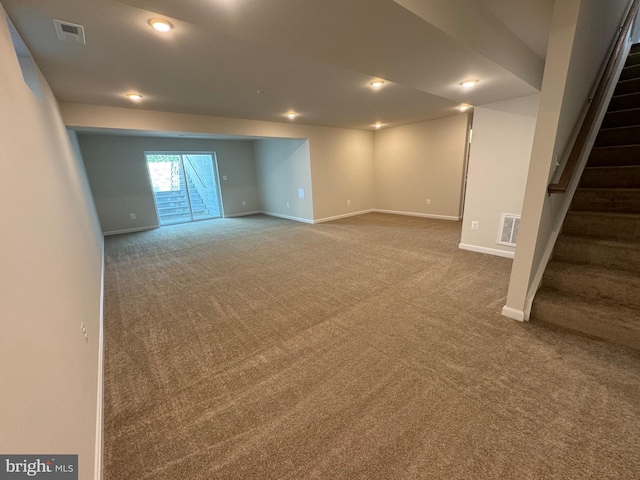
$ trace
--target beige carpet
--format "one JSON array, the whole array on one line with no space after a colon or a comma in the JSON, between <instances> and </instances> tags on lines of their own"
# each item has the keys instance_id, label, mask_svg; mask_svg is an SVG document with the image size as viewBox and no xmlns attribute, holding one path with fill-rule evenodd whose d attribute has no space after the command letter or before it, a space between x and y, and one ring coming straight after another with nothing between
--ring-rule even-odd
<instances>
[{"instance_id":1,"label":"beige carpet","mask_svg":"<svg viewBox=\"0 0 640 480\"><path fill-rule=\"evenodd\" d=\"M105 480L182 479L640 479L640 357L638 353L588 338L510 320L499 315L507 290L511 260L458 250L460 223L380 214L371 214L318 225L308 225L261 216L209 221L108 238L106 248L105 337Z\"/></svg>"}]
</instances>

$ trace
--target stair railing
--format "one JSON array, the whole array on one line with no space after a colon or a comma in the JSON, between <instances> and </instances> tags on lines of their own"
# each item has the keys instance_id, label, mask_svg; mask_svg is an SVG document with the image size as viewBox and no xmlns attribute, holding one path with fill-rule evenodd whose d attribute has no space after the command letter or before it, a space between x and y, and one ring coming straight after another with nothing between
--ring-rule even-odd
<instances>
[{"instance_id":1,"label":"stair railing","mask_svg":"<svg viewBox=\"0 0 640 480\"><path fill-rule=\"evenodd\" d=\"M210 196L212 193L212 189L207 186L201 177L199 172L193 163L189 155L183 155L185 169L185 173L187 171L187 163L190 171L194 173L198 181L193 183L197 193L199 193L203 200L206 209L210 214ZM197 184L199 183L201 187Z\"/></svg>"},{"instance_id":2,"label":"stair railing","mask_svg":"<svg viewBox=\"0 0 640 480\"><path fill-rule=\"evenodd\" d=\"M611 54L606 65L577 136L564 167L560 178L557 183L551 183L548 187L548 194L565 194L570 184L580 160L585 153L586 145L594 126L601 105L605 98L606 91L611 82L617 80L612 77L621 54L627 37L637 15L640 4L640 0L633 0L630 8L622 26Z\"/></svg>"},{"instance_id":3,"label":"stair railing","mask_svg":"<svg viewBox=\"0 0 640 480\"><path fill-rule=\"evenodd\" d=\"M195 174L202 186L205 190L208 190L208 188L200 176L198 172L188 155L184 155L183 158L185 158L189 164L191 168L191 169ZM640 1L640 0L636 0L639 1Z\"/></svg>"}]
</instances>

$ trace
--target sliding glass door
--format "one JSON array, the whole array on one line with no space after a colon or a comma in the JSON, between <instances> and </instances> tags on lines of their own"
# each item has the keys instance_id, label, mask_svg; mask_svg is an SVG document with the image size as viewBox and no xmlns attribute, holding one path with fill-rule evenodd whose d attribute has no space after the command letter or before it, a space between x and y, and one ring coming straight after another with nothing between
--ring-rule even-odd
<instances>
[{"instance_id":1,"label":"sliding glass door","mask_svg":"<svg viewBox=\"0 0 640 480\"><path fill-rule=\"evenodd\" d=\"M159 152L146 152L146 157L149 173L154 192L158 217L161 225L180 223L212 218L218 218L222 216L222 207L216 165L215 153L195 153L179 152L175 153Z\"/></svg>"}]
</instances>

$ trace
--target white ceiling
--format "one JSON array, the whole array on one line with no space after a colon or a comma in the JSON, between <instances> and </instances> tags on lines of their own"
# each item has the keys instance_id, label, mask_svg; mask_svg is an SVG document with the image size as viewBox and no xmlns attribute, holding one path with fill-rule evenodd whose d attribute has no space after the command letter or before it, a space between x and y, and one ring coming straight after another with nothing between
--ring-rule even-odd
<instances>
[{"instance_id":1,"label":"white ceiling","mask_svg":"<svg viewBox=\"0 0 640 480\"><path fill-rule=\"evenodd\" d=\"M289 109L299 113L296 123L367 129L378 120L390 127L459 113L454 107L463 102L478 105L535 93L540 85L554 0L317 0L28 0L0 0L23 38L60 101L286 122L284 115ZM52 22L54 18L85 26L86 46L64 42L57 39ZM175 27L169 34L161 34L148 27L149 18L167 18ZM481 80L473 90L464 90L458 84L469 77ZM135 105L123 95L138 90L145 98ZM382 89L373 92L369 83L378 78L386 80ZM258 95L258 89L269 91Z\"/></svg>"}]
</instances>

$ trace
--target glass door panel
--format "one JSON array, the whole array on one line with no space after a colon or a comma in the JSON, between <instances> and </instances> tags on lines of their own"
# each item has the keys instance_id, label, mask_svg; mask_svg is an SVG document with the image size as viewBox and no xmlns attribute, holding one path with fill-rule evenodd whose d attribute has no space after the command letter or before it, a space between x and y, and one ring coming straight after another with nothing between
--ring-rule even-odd
<instances>
[{"instance_id":1,"label":"glass door panel","mask_svg":"<svg viewBox=\"0 0 640 480\"><path fill-rule=\"evenodd\" d=\"M222 217L221 201L213 153L147 153L146 156L149 173L154 192L158 217L161 225L180 223L211 218Z\"/></svg>"}]
</instances>

